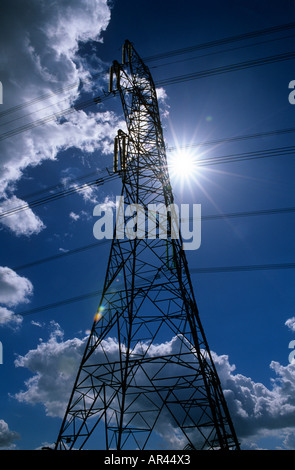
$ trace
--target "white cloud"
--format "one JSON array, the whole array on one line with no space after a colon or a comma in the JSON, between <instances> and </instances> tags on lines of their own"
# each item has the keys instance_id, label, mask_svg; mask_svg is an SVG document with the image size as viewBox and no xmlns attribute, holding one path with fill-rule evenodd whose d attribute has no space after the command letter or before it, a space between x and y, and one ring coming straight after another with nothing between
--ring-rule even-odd
<instances>
[{"instance_id":1,"label":"white cloud","mask_svg":"<svg viewBox=\"0 0 295 470\"><path fill-rule=\"evenodd\" d=\"M235 366L230 364L228 356L224 355L219 356L213 352L213 356L238 436L245 448L253 448L261 437L274 435L280 437L283 448L289 448L294 439L295 415L295 365L283 366L276 362L272 362L270 366L276 376L273 382L272 387L268 388L261 383L254 382L251 378L235 372ZM24 356L19 356L14 364L18 367L25 367L32 371L33 376L26 382L26 390L17 393L15 398L21 402L30 403L42 403L46 410L47 415L63 417L64 412L74 381L76 373L85 345L85 339L76 338L64 340L62 331L58 325L53 324L53 331L48 341L42 341L36 349L30 351ZM156 430L170 448L183 445L183 437L166 412L157 425ZM154 345L149 352L151 356L158 354L171 354L177 347L178 338L174 337L166 343ZM118 344L112 337L102 342L103 349L108 352L110 361L118 359ZM138 370L137 385L144 384L145 375L143 370ZM170 363L165 370L165 378L173 371L174 365ZM97 363L103 355L102 349L96 349L96 355ZM136 352L145 347L145 344L138 344ZM147 401L144 397L142 403L143 409L148 405Z\"/></svg>"},{"instance_id":2,"label":"white cloud","mask_svg":"<svg viewBox=\"0 0 295 470\"><path fill-rule=\"evenodd\" d=\"M84 201L88 201L94 204L98 203L97 202L97 196L98 188L94 186L86 185L81 193L81 194L84 200Z\"/></svg>"},{"instance_id":3,"label":"white cloud","mask_svg":"<svg viewBox=\"0 0 295 470\"><path fill-rule=\"evenodd\" d=\"M156 92L159 105L159 109L161 116L162 119L167 119L169 116L169 108L170 108L167 101L168 101L168 96L165 89L161 87L156 89Z\"/></svg>"},{"instance_id":4,"label":"white cloud","mask_svg":"<svg viewBox=\"0 0 295 470\"><path fill-rule=\"evenodd\" d=\"M32 210L27 206L26 202L21 200L15 196L10 197L12 198L6 200L0 204L0 211L3 213L8 212L14 209L25 207L25 209L16 211L16 212L1 218L1 223L12 231L15 235L19 236L23 235L26 236L30 236L34 234L37 234L45 228L45 226L38 216L36 216Z\"/></svg>"},{"instance_id":5,"label":"white cloud","mask_svg":"<svg viewBox=\"0 0 295 470\"><path fill-rule=\"evenodd\" d=\"M81 185L74 183L68 183L64 177L63 182L64 186L70 189L76 190L78 194L80 194L85 202L90 202L96 204L97 202L97 198L98 188L95 186L90 185L86 183L82 185ZM70 217L74 219L73 214L75 213L71 212Z\"/></svg>"},{"instance_id":6,"label":"white cloud","mask_svg":"<svg viewBox=\"0 0 295 470\"><path fill-rule=\"evenodd\" d=\"M17 432L13 431L10 430L8 424L2 419L0 419L0 449L9 450L11 450L15 448L15 446L14 441L20 438L19 434Z\"/></svg>"},{"instance_id":7,"label":"white cloud","mask_svg":"<svg viewBox=\"0 0 295 470\"><path fill-rule=\"evenodd\" d=\"M118 207L119 203L114 201L108 196L106 196L104 200L104 202L99 204L102 210L115 209Z\"/></svg>"},{"instance_id":8,"label":"white cloud","mask_svg":"<svg viewBox=\"0 0 295 470\"><path fill-rule=\"evenodd\" d=\"M71 106L79 96L80 92L78 88L80 81L89 78L89 65L77 55L79 43L93 40L101 41L101 34L107 27L110 20L110 9L108 0L54 0L48 3L35 0L12 0L3 4L0 19L0 42L5 45L1 54L1 79L4 90L4 101L1 107L1 113L27 102L31 104L5 116L2 132L9 132L28 125L28 130L1 140L0 185L0 196L7 199L9 193L14 190L15 183L21 178L24 170L29 167L39 165L45 160L55 160L60 151L73 147L80 149L85 152L92 152L96 149L106 152L112 151L112 141L118 126L118 118L109 112L86 113L83 109L66 116L66 121L50 120L46 125L30 126L34 122L59 112ZM33 213L27 212L20 224L20 215L0 220L18 234L23 233L28 235L38 232L42 227L38 218L33 218ZM88 90L95 86L96 93L105 83L105 72L102 77L87 85ZM100 60L96 60L97 71L101 70ZM61 89L67 89L62 93L54 93ZM48 98L40 100L42 96Z\"/></svg>"},{"instance_id":9,"label":"white cloud","mask_svg":"<svg viewBox=\"0 0 295 470\"><path fill-rule=\"evenodd\" d=\"M0 266L0 303L4 304L10 307L15 306L20 303L24 302L28 302L28 297L33 293L33 287L31 283L27 278L19 276L16 272L9 268Z\"/></svg>"},{"instance_id":10,"label":"white cloud","mask_svg":"<svg viewBox=\"0 0 295 470\"><path fill-rule=\"evenodd\" d=\"M31 282L27 278L19 276L16 272L9 268L0 266L0 305L0 316L0 326L18 327L22 322L22 317L13 313L15 312L5 307L15 307L21 303L27 303L33 292L33 287Z\"/></svg>"},{"instance_id":11,"label":"white cloud","mask_svg":"<svg viewBox=\"0 0 295 470\"><path fill-rule=\"evenodd\" d=\"M295 432L290 430L288 432L287 430L283 443L283 448L290 450L294 450L295 448Z\"/></svg>"},{"instance_id":12,"label":"white cloud","mask_svg":"<svg viewBox=\"0 0 295 470\"><path fill-rule=\"evenodd\" d=\"M59 251L63 253L66 253L70 250L66 249L65 249L61 247L60 246Z\"/></svg>"},{"instance_id":13,"label":"white cloud","mask_svg":"<svg viewBox=\"0 0 295 470\"><path fill-rule=\"evenodd\" d=\"M161 101L165 101L167 98L167 94L164 88L160 87L156 89L157 98L159 102Z\"/></svg>"},{"instance_id":14,"label":"white cloud","mask_svg":"<svg viewBox=\"0 0 295 470\"><path fill-rule=\"evenodd\" d=\"M32 319L31 324L40 328L44 327L43 326L40 322L37 322L33 320Z\"/></svg>"},{"instance_id":15,"label":"white cloud","mask_svg":"<svg viewBox=\"0 0 295 470\"><path fill-rule=\"evenodd\" d=\"M251 378L243 376L242 374L234 374L235 367L229 364L228 356L218 356L213 353L213 357L220 377L226 399L232 415L238 435L247 442L247 438L258 438L264 435L268 435L281 433L282 436L288 427L295 427L295 364L291 364L283 366L276 362L271 362L270 367L275 373L276 377L272 381L272 388L267 388L264 384L254 382Z\"/></svg>"},{"instance_id":16,"label":"white cloud","mask_svg":"<svg viewBox=\"0 0 295 470\"><path fill-rule=\"evenodd\" d=\"M69 217L75 221L77 221L80 217L80 215L73 212L70 212Z\"/></svg>"},{"instance_id":17,"label":"white cloud","mask_svg":"<svg viewBox=\"0 0 295 470\"><path fill-rule=\"evenodd\" d=\"M47 416L57 416L62 417L65 410L66 401L73 385L73 381L84 347L84 340L76 338L69 340L63 341L63 334L58 325L52 323L53 330L48 341L46 342L42 340L35 350L31 350L24 356L19 356L15 362L16 367L23 367L27 368L34 374L25 384L27 389L16 394L15 398L20 402L33 404L38 403L43 403Z\"/></svg>"},{"instance_id":18,"label":"white cloud","mask_svg":"<svg viewBox=\"0 0 295 470\"><path fill-rule=\"evenodd\" d=\"M19 326L22 322L22 317L19 315L14 314L14 312L10 310L5 307L0 306L0 326L4 326L14 327L12 328Z\"/></svg>"},{"instance_id":19,"label":"white cloud","mask_svg":"<svg viewBox=\"0 0 295 470\"><path fill-rule=\"evenodd\" d=\"M291 331L295 332L295 317L292 317L288 319L285 323L285 324Z\"/></svg>"}]
</instances>

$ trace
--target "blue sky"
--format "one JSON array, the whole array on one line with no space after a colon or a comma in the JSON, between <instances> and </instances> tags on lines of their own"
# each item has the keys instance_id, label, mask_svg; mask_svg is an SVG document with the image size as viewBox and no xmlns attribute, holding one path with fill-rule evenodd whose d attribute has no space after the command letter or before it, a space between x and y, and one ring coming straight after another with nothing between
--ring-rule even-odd
<instances>
[{"instance_id":1,"label":"blue sky","mask_svg":"<svg viewBox=\"0 0 295 470\"><path fill-rule=\"evenodd\" d=\"M120 100L114 97L67 114L62 113L74 103L82 103L107 91L107 69L114 59L121 61L121 46L128 38L150 68L159 92L159 102L169 162L175 153L180 159L184 146L192 158L204 161L185 182L176 177L171 178L177 203L202 204L202 241L200 249L186 252L202 321L217 365L237 431L244 448L295 449L295 365L289 363L289 342L295 338L294 271L282 267L294 261L294 212L280 210L295 208L294 181L294 106L288 101L288 83L295 78L294 58L278 58L294 51L294 26L238 40L220 40L291 23L295 17L294 2L256 1L134 1L77 0L53 2L12 0L2 2L0 37L3 50L0 62L0 79L3 85L3 102L0 106L0 191L2 212L107 175L106 168L112 166L113 137L124 124ZM99 295L92 294L102 289L109 252L109 242L93 247L93 208L98 203L111 203L121 191L120 180L114 179L104 184L0 218L0 340L3 345L3 362L0 366L0 449L35 449L56 439L85 340L99 302ZM241 67L229 73L219 68L274 56L270 63ZM279 264L281 268L239 271L234 267ZM246 216L206 219L210 215L240 213L251 213ZM226 156L247 156L244 161L225 161ZM216 272L215 267L229 267L229 272ZM212 268L211 272L197 273L198 268ZM277 211L256 216L253 211ZM173 85L167 80L181 76ZM207 71L203 79L196 73ZM218 44L198 47L214 41ZM187 74L195 74L190 81Z\"/></svg>"}]
</instances>

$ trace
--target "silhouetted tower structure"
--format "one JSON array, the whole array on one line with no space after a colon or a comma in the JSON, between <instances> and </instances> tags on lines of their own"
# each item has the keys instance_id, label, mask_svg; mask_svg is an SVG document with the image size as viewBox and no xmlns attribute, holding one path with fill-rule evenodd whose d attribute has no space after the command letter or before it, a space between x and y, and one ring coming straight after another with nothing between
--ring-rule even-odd
<instances>
[{"instance_id":1,"label":"silhouetted tower structure","mask_svg":"<svg viewBox=\"0 0 295 470\"><path fill-rule=\"evenodd\" d=\"M159 216L159 207L172 208L173 196L167 166L165 148L155 87L150 73L130 42L126 41L123 47L122 65L115 61L110 71L110 92L120 93L128 132L119 131L115 140L114 171L120 173L122 178L121 204L117 211L117 221L109 258L103 292L56 444L56 449L158 449L162 438L169 436L174 439L173 449L238 449L239 445L200 320L186 259L173 211L169 212L166 221ZM149 217L154 229L153 238L142 229L142 208L149 209ZM123 228L129 235L124 237Z\"/></svg>"}]
</instances>

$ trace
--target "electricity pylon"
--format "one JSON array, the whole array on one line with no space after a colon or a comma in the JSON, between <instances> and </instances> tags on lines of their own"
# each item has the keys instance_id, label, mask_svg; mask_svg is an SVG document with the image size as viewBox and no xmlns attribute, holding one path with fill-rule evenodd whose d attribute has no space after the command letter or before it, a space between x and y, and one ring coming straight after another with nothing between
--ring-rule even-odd
<instances>
[{"instance_id":1,"label":"electricity pylon","mask_svg":"<svg viewBox=\"0 0 295 470\"><path fill-rule=\"evenodd\" d=\"M56 444L56 449L156 449L163 449L168 435L173 449L239 449L239 445L206 338L200 320L185 254L173 210L173 196L168 172L164 142L155 87L150 72L130 42L125 41L122 64L114 61L110 71L110 92L120 94L126 122L127 132L120 130L115 140L114 171L120 173L122 178L122 191L102 296L92 327ZM153 232L147 237L142 225L142 208L149 211ZM160 207L167 209L166 218L161 220ZM124 288L118 288L118 280Z\"/></svg>"}]
</instances>

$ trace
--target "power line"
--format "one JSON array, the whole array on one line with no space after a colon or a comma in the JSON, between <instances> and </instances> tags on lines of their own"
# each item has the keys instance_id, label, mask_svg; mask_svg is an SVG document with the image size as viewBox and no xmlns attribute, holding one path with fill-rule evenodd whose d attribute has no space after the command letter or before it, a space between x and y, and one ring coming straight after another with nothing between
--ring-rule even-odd
<instances>
[{"instance_id":1,"label":"power line","mask_svg":"<svg viewBox=\"0 0 295 470\"><path fill-rule=\"evenodd\" d=\"M69 107L65 109L54 113L45 117L29 123L9 131L0 134L0 141L6 139L15 135L32 129L45 124L51 121L56 120L80 110L83 110L90 106L104 101L110 97L110 95L105 95L97 96L97 97L86 100L78 104Z\"/></svg>"},{"instance_id":2,"label":"power line","mask_svg":"<svg viewBox=\"0 0 295 470\"><path fill-rule=\"evenodd\" d=\"M252 265L230 266L215 267L201 268L191 268L189 272L196 274L210 273L231 272L253 271L270 270L293 269L295 268L295 263L281 263L277 264L272 264Z\"/></svg>"},{"instance_id":3,"label":"power line","mask_svg":"<svg viewBox=\"0 0 295 470\"><path fill-rule=\"evenodd\" d=\"M60 253L43 258L24 264L13 268L11 268L15 271L19 271L38 265L56 260L75 254L85 251L89 249L96 248L110 243L110 241L108 240L101 240L101 241L82 246L77 248Z\"/></svg>"},{"instance_id":4,"label":"power line","mask_svg":"<svg viewBox=\"0 0 295 470\"><path fill-rule=\"evenodd\" d=\"M263 137L275 136L280 135L294 133L295 131L295 127L287 128L261 132L252 134L239 135L230 137L226 137L218 139L209 140L180 146L167 146L167 152L173 152L177 150L194 148L198 148L202 146L207 146L214 145L222 143L228 143ZM72 184L83 179L91 177L111 171L111 167L107 167L100 170L99 169L92 172L76 178L74 178L68 181L67 184ZM61 184L59 183L35 192L18 197L21 199L26 199L60 188ZM270 148L267 152L272 150Z\"/></svg>"},{"instance_id":5,"label":"power line","mask_svg":"<svg viewBox=\"0 0 295 470\"><path fill-rule=\"evenodd\" d=\"M24 316L40 312L46 310L73 303L93 297L95 297L103 292L100 289L99 291L95 291L84 294L66 299L53 303L49 304L39 307L28 310L17 314L18 315Z\"/></svg>"},{"instance_id":6,"label":"power line","mask_svg":"<svg viewBox=\"0 0 295 470\"><path fill-rule=\"evenodd\" d=\"M218 267L196 268L189 269L192 274L207 274L211 273L232 272L246 272L253 271L272 270L276 270L295 269L295 263L281 263L277 264L248 265L241 266L226 266ZM56 302L48 304L21 312L16 315L25 316L62 306L95 297L102 293L101 289L83 294L79 296L72 297Z\"/></svg>"},{"instance_id":7,"label":"power line","mask_svg":"<svg viewBox=\"0 0 295 470\"><path fill-rule=\"evenodd\" d=\"M295 146L289 146L287 147L277 148L251 152L246 152L242 153L210 158L196 161L196 168L198 167L237 162L242 162L242 161L274 157L290 155L293 155L295 151ZM91 186L99 186L114 179L118 179L118 174L115 173L103 178L99 178L60 192L25 204L24 205L12 208L0 213L0 219L14 214L22 210L27 210L62 198L66 196L74 194L78 192L87 190Z\"/></svg>"},{"instance_id":8,"label":"power line","mask_svg":"<svg viewBox=\"0 0 295 470\"><path fill-rule=\"evenodd\" d=\"M295 128L287 128L275 130L262 132L251 134L241 135L230 137L205 141L201 141L197 143L180 146L171 146L167 147L167 152L173 152L176 150L194 148L198 148L204 146L215 145L221 143L228 143L236 141L248 140L248 139L286 134L295 132ZM83 179L107 172L107 171L111 171L111 167L106 167L106 168L89 173L74 179L69 180L67 184L72 184ZM60 188L61 184L56 184L38 191L19 197L22 199L26 199ZM242 154L235 154L230 156L231 160L238 155L242 156L244 160L246 155L249 153L244 153ZM219 157L222 159L218 162L221 163L225 157ZM269 149L265 152L272 152L273 149ZM202 160L200 163L204 164L206 160ZM254 157L256 153L252 154L252 157ZM209 160L208 164L211 162Z\"/></svg>"},{"instance_id":9,"label":"power line","mask_svg":"<svg viewBox=\"0 0 295 470\"><path fill-rule=\"evenodd\" d=\"M179 55L199 50L213 47L252 38L258 37L264 35L271 34L292 29L295 27L295 22L285 24L276 26L273 27L232 36L212 41L191 46L188 47L149 56L143 59L146 62L151 62L151 61L164 59L172 56Z\"/></svg>"},{"instance_id":10,"label":"power line","mask_svg":"<svg viewBox=\"0 0 295 470\"><path fill-rule=\"evenodd\" d=\"M88 80L87 78L60 88L35 98L29 101L16 106L10 108L0 113L0 119L5 116L12 113L20 110L31 105L41 101L46 100L63 93L73 88L77 88L81 83L93 81L97 77L108 73L108 68L105 71L95 74L90 78ZM185 61L198 59L204 57L216 54L227 52L232 52L232 51L255 46L275 41L292 38L295 36L293 35L290 36L287 36L270 40L263 41L245 45L234 48L227 49L220 51L216 51L191 58L186 58L179 61L173 61L169 63L164 63L150 68L157 68ZM21 116L19 116L8 121L1 123L0 122L0 126L4 126L16 121L24 118L36 113L36 110ZM38 112L53 106L60 103L61 101L58 102L52 103L41 109L38 109ZM64 98L62 101L64 101L68 98Z\"/></svg>"},{"instance_id":11,"label":"power line","mask_svg":"<svg viewBox=\"0 0 295 470\"><path fill-rule=\"evenodd\" d=\"M56 89L25 102L15 106L11 107L0 113L0 118L4 117L7 115L25 108L37 103L51 98L57 95L61 94L79 86L79 85L84 83L91 82L95 79L104 74L108 72L107 68L106 70L95 74L89 79L85 78L76 82L70 84L66 86L62 87ZM21 116L24 117L26 116Z\"/></svg>"},{"instance_id":12,"label":"power line","mask_svg":"<svg viewBox=\"0 0 295 470\"><path fill-rule=\"evenodd\" d=\"M247 211L233 213L215 214L204 216L202 216L202 220L211 220L222 219L233 218L242 217L257 216L270 215L287 213L291 213L295 212L295 207L286 207L288 208L268 209L263 210Z\"/></svg>"},{"instance_id":13,"label":"power line","mask_svg":"<svg viewBox=\"0 0 295 470\"><path fill-rule=\"evenodd\" d=\"M195 56L193 57L188 57L181 59L168 62L161 63L157 65L151 66L150 69L157 69L161 67L165 67L169 65L174 65L174 64L186 62L200 59L206 57L212 56L218 54L218 55L243 49L260 45L264 44L268 44L271 42L293 38L295 37L293 33L292 35L290 35L278 38L271 39L250 44L248 44L232 48L225 49L219 50L212 52Z\"/></svg>"},{"instance_id":14,"label":"power line","mask_svg":"<svg viewBox=\"0 0 295 470\"><path fill-rule=\"evenodd\" d=\"M238 153L225 156L215 157L210 158L201 160L196 160L197 166L205 166L243 161L257 159L275 157L280 156L293 155L295 151L295 146L286 146L288 147L274 148L258 151Z\"/></svg>"},{"instance_id":15,"label":"power line","mask_svg":"<svg viewBox=\"0 0 295 470\"><path fill-rule=\"evenodd\" d=\"M267 131L251 134L240 135L229 137L198 142L180 146L167 146L167 152L173 152L177 150L194 148L198 148L202 146L207 146L214 145L222 143L228 143L263 137L275 136L284 134L295 133L295 127L292 128L278 129L277 130ZM84 175L77 178L71 179L67 184L72 184L83 179L95 176L95 175L111 171L111 167L107 167L100 170L96 170L90 173ZM60 188L61 184L56 184L38 191L18 197L21 199L27 199L34 196L41 194Z\"/></svg>"},{"instance_id":16,"label":"power line","mask_svg":"<svg viewBox=\"0 0 295 470\"><path fill-rule=\"evenodd\" d=\"M286 214L295 212L295 207L286 207L288 208L267 209L263 210L247 211L231 213L226 213L207 215L202 216L201 219L202 221L227 219L240 218L254 216L263 216L279 214ZM110 240L99 240L101 241L86 245L70 250L43 258L21 265L11 268L15 271L20 271L26 269L45 263L56 260L91 249L99 247L110 243Z\"/></svg>"},{"instance_id":17,"label":"power line","mask_svg":"<svg viewBox=\"0 0 295 470\"><path fill-rule=\"evenodd\" d=\"M69 186L74 184L86 178L105 174L106 173L112 168L107 168L100 169L96 169L96 170L76 178L67 179L66 184ZM57 184L46 187L37 191L35 191L31 193L19 196L20 199L28 199L32 197L33 197L59 189L65 185L62 182Z\"/></svg>"},{"instance_id":18,"label":"power line","mask_svg":"<svg viewBox=\"0 0 295 470\"><path fill-rule=\"evenodd\" d=\"M60 102L56 102L49 104L46 106L40 109L32 111L26 114L12 118L10 121L0 122L0 126L7 126L7 125L19 120L23 119L29 116L36 114L36 112L40 112L52 107L65 101L69 99L67 98L63 98L65 99L58 101Z\"/></svg>"},{"instance_id":19,"label":"power line","mask_svg":"<svg viewBox=\"0 0 295 470\"><path fill-rule=\"evenodd\" d=\"M156 86L166 86L174 84L203 78L236 71L250 68L254 67L261 66L292 59L295 57L295 52L286 53L265 57L262 58L219 67L201 71L182 75L160 80L156 82Z\"/></svg>"},{"instance_id":20,"label":"power line","mask_svg":"<svg viewBox=\"0 0 295 470\"><path fill-rule=\"evenodd\" d=\"M295 132L295 127L290 127L292 128L287 128L261 132L250 134L239 135L230 137L211 140L203 141L196 143L189 144L181 146L169 146L166 150L171 152L180 149L192 148L197 147L205 146L214 145L222 143L229 143L237 141L241 141L245 140L279 135L292 133Z\"/></svg>"},{"instance_id":21,"label":"power line","mask_svg":"<svg viewBox=\"0 0 295 470\"><path fill-rule=\"evenodd\" d=\"M264 35L273 34L281 31L292 30L295 26L295 22L251 32L246 33L204 43L191 46L181 49L166 52L147 57L145 60L150 61L157 60L183 54L197 50L199 50L217 46L222 44L226 44L250 38L258 37ZM17 111L30 106L44 100L50 99L54 96L61 94L79 86L85 82L90 82L99 77L107 73L108 69L106 69L95 74L90 79L84 78L84 79L56 89L25 102L15 106L11 107L0 113L0 118ZM282 38L277 38L270 40L272 41L281 39L285 39L284 37ZM242 47L249 47L257 44L250 44Z\"/></svg>"},{"instance_id":22,"label":"power line","mask_svg":"<svg viewBox=\"0 0 295 470\"><path fill-rule=\"evenodd\" d=\"M292 59L295 57L295 52L289 52L253 60L201 71L160 80L155 82L156 86L166 86L183 82L194 80L225 73L236 71L253 67L260 66ZM57 119L61 118L78 110L81 110L95 104L107 100L113 93L109 93L87 100L76 105L44 117L15 129L0 134L0 141L29 130Z\"/></svg>"},{"instance_id":23,"label":"power line","mask_svg":"<svg viewBox=\"0 0 295 470\"><path fill-rule=\"evenodd\" d=\"M9 209L1 213L0 214L0 219L14 214L18 212L23 210L27 210L53 201L58 200L66 196L78 193L86 190L92 186L99 186L113 179L117 178L117 174L112 174L107 177L103 178L95 179L94 181L90 181L79 186L65 190L47 197L45 198L39 199L23 205Z\"/></svg>"}]
</instances>

